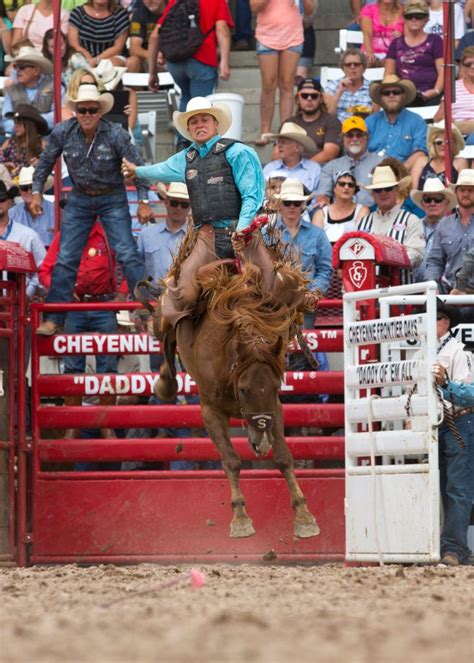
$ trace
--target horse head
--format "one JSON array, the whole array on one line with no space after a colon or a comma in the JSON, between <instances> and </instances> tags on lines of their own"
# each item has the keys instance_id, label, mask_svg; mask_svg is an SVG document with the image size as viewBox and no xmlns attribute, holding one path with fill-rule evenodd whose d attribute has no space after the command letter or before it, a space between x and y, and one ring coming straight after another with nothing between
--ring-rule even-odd
<instances>
[{"instance_id":1,"label":"horse head","mask_svg":"<svg viewBox=\"0 0 474 663\"><path fill-rule=\"evenodd\" d=\"M278 407L278 394L281 384L283 369L283 337L279 337L273 344L262 339L240 346L234 372L234 393L239 406L242 417L247 420L249 444L257 456L266 456L273 446L274 436L273 430Z\"/></svg>"}]
</instances>

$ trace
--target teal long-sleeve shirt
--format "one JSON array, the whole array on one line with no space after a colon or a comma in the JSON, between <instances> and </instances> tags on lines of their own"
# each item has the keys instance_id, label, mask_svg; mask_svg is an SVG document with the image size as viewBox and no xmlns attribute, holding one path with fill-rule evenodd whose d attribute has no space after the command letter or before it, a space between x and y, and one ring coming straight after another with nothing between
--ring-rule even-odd
<instances>
[{"instance_id":1,"label":"teal long-sleeve shirt","mask_svg":"<svg viewBox=\"0 0 474 663\"><path fill-rule=\"evenodd\" d=\"M249 226L252 220L263 203L265 185L262 168L256 152L251 148L237 141L226 150L226 158L232 170L235 183L240 193L242 201L237 230L241 230ZM136 169L137 178L167 183L176 182L185 183L186 155L187 151L192 148L197 149L202 159L206 156L221 136L217 135L203 145L193 143L190 148L180 151L163 162L148 166L141 166ZM223 209L223 219L212 224L218 227L226 227L231 225L231 220L225 218L225 209Z\"/></svg>"}]
</instances>

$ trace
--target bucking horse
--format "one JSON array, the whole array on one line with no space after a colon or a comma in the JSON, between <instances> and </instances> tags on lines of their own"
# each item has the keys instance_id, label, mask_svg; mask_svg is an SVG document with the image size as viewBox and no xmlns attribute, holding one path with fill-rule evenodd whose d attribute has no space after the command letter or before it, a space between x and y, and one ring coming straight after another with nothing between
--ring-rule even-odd
<instances>
[{"instance_id":1,"label":"bucking horse","mask_svg":"<svg viewBox=\"0 0 474 663\"><path fill-rule=\"evenodd\" d=\"M177 393L175 354L177 347L184 367L198 385L203 422L221 457L223 469L229 481L233 516L230 527L230 537L250 537L256 532L248 513L239 480L241 461L231 442L229 426L230 417L247 420L249 442L257 457L265 456L272 450L273 461L287 482L295 515L294 536L305 538L319 534L319 527L307 506L305 497L295 477L293 459L285 440L282 407L278 395L284 373L284 359L288 344L295 334L301 314L302 295L294 296L294 292L305 292L306 278L295 265L274 257L275 284L279 295L263 286L261 270L246 262L237 274L225 261L218 261L201 269L196 277L202 289L201 313L190 325L169 329L162 338L164 359L155 389L157 397L165 401L174 401Z\"/></svg>"}]
</instances>

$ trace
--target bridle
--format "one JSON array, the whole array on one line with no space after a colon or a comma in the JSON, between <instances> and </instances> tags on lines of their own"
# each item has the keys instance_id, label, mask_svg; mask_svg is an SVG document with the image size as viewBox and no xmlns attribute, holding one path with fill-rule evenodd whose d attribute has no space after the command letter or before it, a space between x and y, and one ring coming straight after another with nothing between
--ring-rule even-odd
<instances>
[{"instance_id":1,"label":"bridle","mask_svg":"<svg viewBox=\"0 0 474 663\"><path fill-rule=\"evenodd\" d=\"M234 379L234 396L239 406L239 408L242 418L246 420L250 428L252 428L258 432L263 432L270 431L273 426L275 414L275 411L255 412L244 411L240 399L237 386L237 381ZM237 368L238 364L238 360L235 360L231 366L230 372L231 376Z\"/></svg>"}]
</instances>

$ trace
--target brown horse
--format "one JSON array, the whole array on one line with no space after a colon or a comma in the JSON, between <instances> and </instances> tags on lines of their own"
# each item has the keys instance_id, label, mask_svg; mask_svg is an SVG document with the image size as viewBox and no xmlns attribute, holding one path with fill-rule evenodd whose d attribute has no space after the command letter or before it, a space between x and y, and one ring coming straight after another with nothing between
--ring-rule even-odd
<instances>
[{"instance_id":1,"label":"brown horse","mask_svg":"<svg viewBox=\"0 0 474 663\"><path fill-rule=\"evenodd\" d=\"M187 371L199 386L202 416L210 436L221 456L223 468L230 483L233 517L230 528L230 537L248 537L255 533L252 521L246 513L245 502L239 483L241 461L231 442L229 428L229 418L234 417L247 419L249 443L257 456L266 455L272 449L274 462L285 478L291 495L291 503L295 513L294 534L299 537L310 537L319 534L319 527L307 507L305 498L295 476L292 456L285 441L282 409L278 395L284 371L284 356L289 341L294 334L298 313L296 309L283 305L270 294L265 294L260 270L248 264L241 275L231 276L225 268L217 267L200 280L207 308L196 324L189 319L181 321L178 326L167 333L164 339L164 353L165 357L155 391L159 399L172 400L176 395L177 386L174 354L178 345L180 357ZM287 277L299 290L304 289L304 277L294 269ZM279 282L286 282L280 269Z\"/></svg>"}]
</instances>

